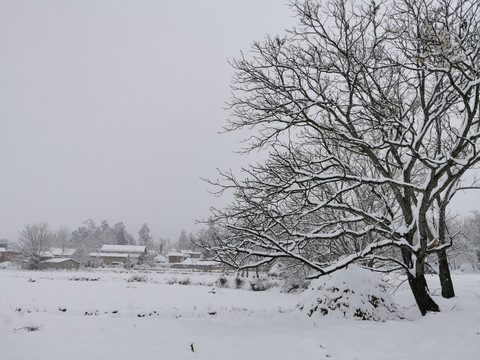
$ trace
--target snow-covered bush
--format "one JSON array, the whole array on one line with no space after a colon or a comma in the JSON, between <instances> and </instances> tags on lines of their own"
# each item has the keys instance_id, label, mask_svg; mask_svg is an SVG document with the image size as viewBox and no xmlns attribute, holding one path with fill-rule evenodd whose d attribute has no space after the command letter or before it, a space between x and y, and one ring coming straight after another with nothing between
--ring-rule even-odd
<instances>
[{"instance_id":1,"label":"snow-covered bush","mask_svg":"<svg viewBox=\"0 0 480 360\"><path fill-rule=\"evenodd\" d=\"M189 277L186 277L182 278L178 280L178 284L183 285L185 285L186 286L191 284L191 281Z\"/></svg>"},{"instance_id":2,"label":"snow-covered bush","mask_svg":"<svg viewBox=\"0 0 480 360\"><path fill-rule=\"evenodd\" d=\"M89 267L97 268L104 267L105 267L105 264L103 260L99 258L92 257L87 259L84 263ZM79 258L84 258L81 256L79 256Z\"/></svg>"},{"instance_id":3,"label":"snow-covered bush","mask_svg":"<svg viewBox=\"0 0 480 360\"><path fill-rule=\"evenodd\" d=\"M15 265L11 262L2 262L4 263L0 263L0 269L11 269L15 268Z\"/></svg>"},{"instance_id":4,"label":"snow-covered bush","mask_svg":"<svg viewBox=\"0 0 480 360\"><path fill-rule=\"evenodd\" d=\"M190 278L188 277L184 277L179 279L176 277L171 277L167 282L167 284L171 285L175 284L184 285L190 285L191 283Z\"/></svg>"},{"instance_id":5,"label":"snow-covered bush","mask_svg":"<svg viewBox=\"0 0 480 360\"><path fill-rule=\"evenodd\" d=\"M300 310L304 311L310 316L315 314L341 317L365 320L384 321L401 317L401 315L390 294L386 291L386 285L382 278L377 274L356 265L349 265L349 267L331 274L312 281L308 289L303 294L301 303L299 305Z\"/></svg>"},{"instance_id":6,"label":"snow-covered bush","mask_svg":"<svg viewBox=\"0 0 480 360\"><path fill-rule=\"evenodd\" d=\"M97 277L92 277L78 276L74 276L70 278L69 279L69 280L74 281L97 281L101 278Z\"/></svg>"},{"instance_id":7,"label":"snow-covered bush","mask_svg":"<svg viewBox=\"0 0 480 360\"><path fill-rule=\"evenodd\" d=\"M128 269L133 269L139 262L140 261L136 258L132 257L128 256L124 265L125 268Z\"/></svg>"},{"instance_id":8,"label":"snow-covered bush","mask_svg":"<svg viewBox=\"0 0 480 360\"><path fill-rule=\"evenodd\" d=\"M234 284L236 289L240 289L244 287L245 285L245 280L242 278L237 276L234 281Z\"/></svg>"},{"instance_id":9,"label":"snow-covered bush","mask_svg":"<svg viewBox=\"0 0 480 360\"><path fill-rule=\"evenodd\" d=\"M311 282L307 280L303 277L298 275L292 275L285 279L285 281L283 287L283 291L287 293L293 293L302 292L308 288L310 283Z\"/></svg>"},{"instance_id":10,"label":"snow-covered bush","mask_svg":"<svg viewBox=\"0 0 480 360\"><path fill-rule=\"evenodd\" d=\"M263 291L267 290L272 287L276 285L267 278L263 277L259 277L252 280L250 280L250 286L252 291Z\"/></svg>"},{"instance_id":11,"label":"snow-covered bush","mask_svg":"<svg viewBox=\"0 0 480 360\"><path fill-rule=\"evenodd\" d=\"M127 279L127 282L147 282L147 275L143 274L135 274L133 275Z\"/></svg>"},{"instance_id":12,"label":"snow-covered bush","mask_svg":"<svg viewBox=\"0 0 480 360\"><path fill-rule=\"evenodd\" d=\"M216 286L222 288L228 288L228 286L229 286L227 277L223 274L219 276L216 282Z\"/></svg>"}]
</instances>

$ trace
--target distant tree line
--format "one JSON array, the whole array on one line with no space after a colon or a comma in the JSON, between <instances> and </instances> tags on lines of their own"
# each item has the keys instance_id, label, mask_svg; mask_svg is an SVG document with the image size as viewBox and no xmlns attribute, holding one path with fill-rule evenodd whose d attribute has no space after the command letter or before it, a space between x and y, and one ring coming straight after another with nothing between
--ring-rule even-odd
<instances>
[{"instance_id":1,"label":"distant tree line","mask_svg":"<svg viewBox=\"0 0 480 360\"><path fill-rule=\"evenodd\" d=\"M56 230L52 230L47 223L26 224L19 232L19 238L14 247L28 260L30 268L38 268L40 261L52 248L69 249L76 249L73 258L82 262L88 262L89 254L105 245L144 245L149 250L155 250L158 254L163 254L170 250L201 250L200 243L212 237L213 232L211 228L202 229L196 233L188 233L183 228L177 241L171 241L165 237L154 240L148 225L144 223L139 230L137 238L128 232L124 223L119 222L110 227L108 221L103 220L98 226L93 219L88 219L72 231L66 227L61 227Z\"/></svg>"},{"instance_id":2,"label":"distant tree line","mask_svg":"<svg viewBox=\"0 0 480 360\"><path fill-rule=\"evenodd\" d=\"M156 250L161 254L164 250L169 241L162 238L155 242L148 226L145 222L138 232L138 239L127 231L123 222L118 222L112 226L105 220L98 225L92 220L88 219L81 224L78 228L72 231L69 228L61 227L53 232L47 223L26 224L19 232L18 241L14 246L23 256L28 262L30 268L38 268L40 261L53 247L64 249L75 249L76 251L73 257L78 260L85 261L89 258L89 253L98 249L103 245L107 244L116 245L142 245L146 246L148 250Z\"/></svg>"}]
</instances>

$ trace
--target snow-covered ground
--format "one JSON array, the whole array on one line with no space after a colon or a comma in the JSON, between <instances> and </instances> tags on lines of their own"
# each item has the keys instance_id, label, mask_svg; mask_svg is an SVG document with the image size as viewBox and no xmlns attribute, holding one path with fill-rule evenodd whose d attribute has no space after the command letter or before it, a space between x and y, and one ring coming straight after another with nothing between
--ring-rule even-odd
<instances>
[{"instance_id":1,"label":"snow-covered ground","mask_svg":"<svg viewBox=\"0 0 480 360\"><path fill-rule=\"evenodd\" d=\"M281 293L279 287L260 292L215 287L218 274L161 273L137 274L145 277L146 282L129 282L135 274L115 271L89 272L26 271L9 269L0 269L0 360L29 359L68 360L101 359L206 359L210 360L243 359L317 359L328 358L342 360L435 359L480 359L480 274L463 274L453 276L457 297L449 300L440 298L437 277L431 276L427 280L443 312L420 317L405 283L395 292L394 298L403 308L406 319L383 322L360 321L316 316L310 317L296 309L302 295Z\"/></svg>"}]
</instances>

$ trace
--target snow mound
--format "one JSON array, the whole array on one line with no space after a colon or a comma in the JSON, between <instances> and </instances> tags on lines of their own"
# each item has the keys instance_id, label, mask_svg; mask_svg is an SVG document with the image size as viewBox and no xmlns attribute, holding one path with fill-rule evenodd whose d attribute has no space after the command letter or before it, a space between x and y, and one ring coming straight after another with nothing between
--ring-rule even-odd
<instances>
[{"instance_id":1,"label":"snow mound","mask_svg":"<svg viewBox=\"0 0 480 360\"><path fill-rule=\"evenodd\" d=\"M402 317L393 299L386 289L386 283L378 274L355 265L349 265L349 267L312 281L309 287L303 294L301 302L298 306L301 310L307 312L308 316L316 314L362 320L385 321Z\"/></svg>"},{"instance_id":2,"label":"snow mound","mask_svg":"<svg viewBox=\"0 0 480 360\"><path fill-rule=\"evenodd\" d=\"M11 262L2 262L4 263L0 263L0 269L14 269L15 267L15 265Z\"/></svg>"}]
</instances>

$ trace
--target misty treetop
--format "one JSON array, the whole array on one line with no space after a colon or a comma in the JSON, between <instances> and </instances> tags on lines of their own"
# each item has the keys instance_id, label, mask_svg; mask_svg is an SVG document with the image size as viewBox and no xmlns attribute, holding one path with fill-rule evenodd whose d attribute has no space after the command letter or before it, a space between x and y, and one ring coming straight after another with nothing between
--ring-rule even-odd
<instances>
[{"instance_id":1,"label":"misty treetop","mask_svg":"<svg viewBox=\"0 0 480 360\"><path fill-rule=\"evenodd\" d=\"M139 244L147 246L147 248L151 248L153 245L153 238L150 234L150 229L146 223L144 223L138 232L138 240L128 232L124 223L119 222L111 226L104 219L98 227L93 220L89 219L72 232L69 245L77 249L84 249L88 251L90 250L99 249L103 244L132 245Z\"/></svg>"}]
</instances>

